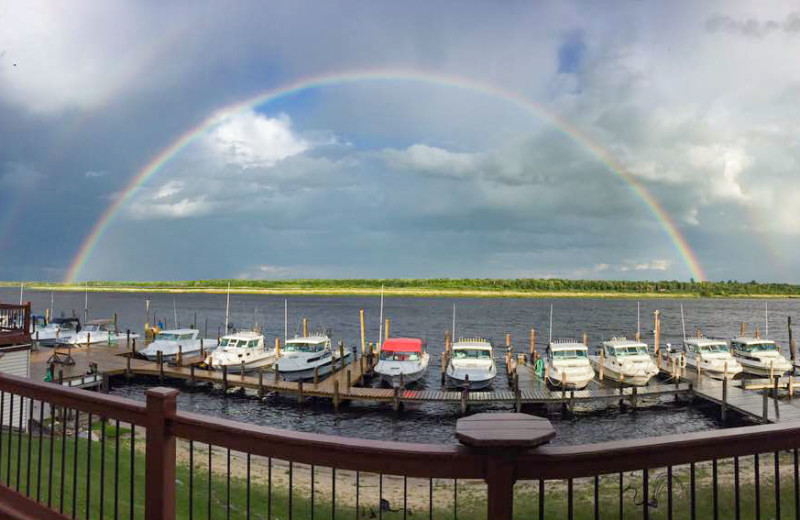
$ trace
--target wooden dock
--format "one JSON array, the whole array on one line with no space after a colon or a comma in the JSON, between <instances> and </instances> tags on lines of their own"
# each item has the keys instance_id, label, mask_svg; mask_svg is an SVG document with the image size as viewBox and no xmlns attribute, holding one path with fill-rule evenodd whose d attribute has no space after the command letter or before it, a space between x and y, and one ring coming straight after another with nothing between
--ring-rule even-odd
<instances>
[{"instance_id":1,"label":"wooden dock","mask_svg":"<svg viewBox=\"0 0 800 520\"><path fill-rule=\"evenodd\" d=\"M723 420L728 409L756 420L767 423L774 423L792 421L800 421L800 408L789 402L784 402L769 395L766 389L771 387L768 380L729 380L727 384L702 374L698 377L697 372L686 368L679 368L678 380L691 384L693 395L721 406ZM672 370L668 370L662 366L661 371L662 375L674 380L676 375ZM782 384L788 387L788 378L780 378L785 380Z\"/></svg>"}]
</instances>

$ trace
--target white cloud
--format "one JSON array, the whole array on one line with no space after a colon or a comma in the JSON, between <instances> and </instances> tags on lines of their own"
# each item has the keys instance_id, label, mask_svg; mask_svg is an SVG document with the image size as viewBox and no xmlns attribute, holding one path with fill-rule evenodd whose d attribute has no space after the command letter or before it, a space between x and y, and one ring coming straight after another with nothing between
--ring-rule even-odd
<instances>
[{"instance_id":1,"label":"white cloud","mask_svg":"<svg viewBox=\"0 0 800 520\"><path fill-rule=\"evenodd\" d=\"M85 172L84 177L91 179L96 178L102 177L108 175L108 171L100 171L90 170Z\"/></svg>"},{"instance_id":2,"label":"white cloud","mask_svg":"<svg viewBox=\"0 0 800 520\"><path fill-rule=\"evenodd\" d=\"M479 173L479 164L482 160L481 154L454 152L424 144L414 144L403 150L389 149L382 151L388 166L395 169L408 170L426 174L457 178L462 177L473 176Z\"/></svg>"},{"instance_id":3,"label":"white cloud","mask_svg":"<svg viewBox=\"0 0 800 520\"><path fill-rule=\"evenodd\" d=\"M195 199L184 198L173 202L148 202L135 204L131 206L130 214L135 219L141 220L150 219L179 219L202 216L211 213L213 209L213 205L207 201L205 195Z\"/></svg>"},{"instance_id":4,"label":"white cloud","mask_svg":"<svg viewBox=\"0 0 800 520\"><path fill-rule=\"evenodd\" d=\"M236 165L244 169L257 168L268 168L285 159L305 152L313 146L310 142L293 132L290 118L286 115L276 118L271 118L248 109L233 115L210 132L206 139L207 145L213 153L229 164Z\"/></svg>"}]
</instances>

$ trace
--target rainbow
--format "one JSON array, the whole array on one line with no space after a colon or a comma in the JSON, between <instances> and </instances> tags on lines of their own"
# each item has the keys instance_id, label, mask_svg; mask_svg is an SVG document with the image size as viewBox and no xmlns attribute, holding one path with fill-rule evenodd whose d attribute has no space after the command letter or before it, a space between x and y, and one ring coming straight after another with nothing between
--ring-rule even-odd
<instances>
[{"instance_id":1,"label":"rainbow","mask_svg":"<svg viewBox=\"0 0 800 520\"><path fill-rule=\"evenodd\" d=\"M584 147L606 166L609 171L615 173L646 206L662 227L695 280L702 281L706 279L703 270L689 244L674 221L642 183L627 171L623 165L606 149L572 124L529 100L518 93L464 78L414 70L374 70L343 72L300 79L289 84L265 91L241 101L224 107L184 133L154 157L133 177L94 225L69 266L64 283L74 283L100 240L120 210L146 182L173 160L180 152L232 115L310 89L367 82L403 81L462 89L502 99L537 118L553 125L559 132Z\"/></svg>"}]
</instances>

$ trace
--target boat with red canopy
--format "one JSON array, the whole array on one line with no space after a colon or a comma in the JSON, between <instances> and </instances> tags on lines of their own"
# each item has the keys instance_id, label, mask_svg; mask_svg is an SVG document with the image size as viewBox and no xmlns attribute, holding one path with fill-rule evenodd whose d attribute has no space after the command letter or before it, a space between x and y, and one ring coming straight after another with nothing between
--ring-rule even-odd
<instances>
[{"instance_id":1,"label":"boat with red canopy","mask_svg":"<svg viewBox=\"0 0 800 520\"><path fill-rule=\"evenodd\" d=\"M387 338L381 347L379 361L375 368L375 372L380 375L382 381L393 387L401 387L417 381L423 377L429 364L429 356L424 342L418 338L398 338Z\"/></svg>"}]
</instances>

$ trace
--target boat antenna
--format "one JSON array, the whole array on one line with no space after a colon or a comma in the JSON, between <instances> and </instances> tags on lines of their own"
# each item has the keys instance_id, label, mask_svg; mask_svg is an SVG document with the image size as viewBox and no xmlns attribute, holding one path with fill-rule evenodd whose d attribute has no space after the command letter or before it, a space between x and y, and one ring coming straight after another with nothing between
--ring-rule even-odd
<instances>
[{"instance_id":1,"label":"boat antenna","mask_svg":"<svg viewBox=\"0 0 800 520\"><path fill-rule=\"evenodd\" d=\"M765 301L765 338L769 338L769 318L768 307L768 303L769 302Z\"/></svg>"},{"instance_id":2,"label":"boat antenna","mask_svg":"<svg viewBox=\"0 0 800 520\"><path fill-rule=\"evenodd\" d=\"M285 297L284 302L284 345L288 337L288 301Z\"/></svg>"},{"instance_id":3,"label":"boat antenna","mask_svg":"<svg viewBox=\"0 0 800 520\"><path fill-rule=\"evenodd\" d=\"M686 339L686 331L683 306L684 305L680 304L681 316L682 328L683 332L683 336L684 342Z\"/></svg>"},{"instance_id":4,"label":"boat antenna","mask_svg":"<svg viewBox=\"0 0 800 520\"><path fill-rule=\"evenodd\" d=\"M229 315L230 293L230 283L229 281L227 291L226 308L225 321L224 334L228 334Z\"/></svg>"},{"instance_id":5,"label":"boat antenna","mask_svg":"<svg viewBox=\"0 0 800 520\"><path fill-rule=\"evenodd\" d=\"M551 302L550 309L549 330L549 338L548 343L552 343L552 335L553 315L553 306Z\"/></svg>"},{"instance_id":6,"label":"boat antenna","mask_svg":"<svg viewBox=\"0 0 800 520\"><path fill-rule=\"evenodd\" d=\"M452 328L452 338L453 342L457 341L456 332L456 306L454 303L453 307Z\"/></svg>"},{"instance_id":7,"label":"boat antenna","mask_svg":"<svg viewBox=\"0 0 800 520\"><path fill-rule=\"evenodd\" d=\"M384 301L384 287L383 283L381 287L380 299L380 303L379 326L379 333L378 348L380 349L382 345L383 323Z\"/></svg>"},{"instance_id":8,"label":"boat antenna","mask_svg":"<svg viewBox=\"0 0 800 520\"><path fill-rule=\"evenodd\" d=\"M84 324L88 322L88 282L86 282L85 287L85 299L84 318Z\"/></svg>"},{"instance_id":9,"label":"boat antenna","mask_svg":"<svg viewBox=\"0 0 800 520\"><path fill-rule=\"evenodd\" d=\"M178 328L177 313L176 300L176 296L173 295L173 305L174 321L174 325L177 330Z\"/></svg>"}]
</instances>

